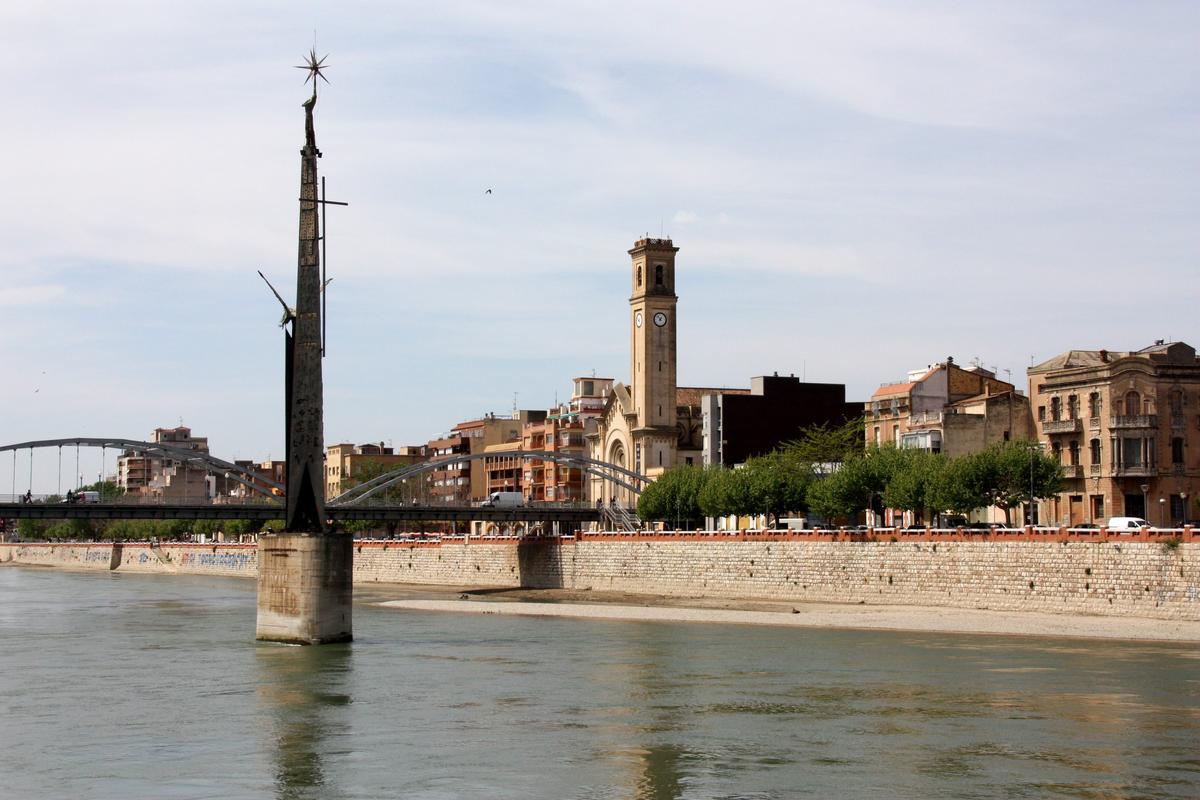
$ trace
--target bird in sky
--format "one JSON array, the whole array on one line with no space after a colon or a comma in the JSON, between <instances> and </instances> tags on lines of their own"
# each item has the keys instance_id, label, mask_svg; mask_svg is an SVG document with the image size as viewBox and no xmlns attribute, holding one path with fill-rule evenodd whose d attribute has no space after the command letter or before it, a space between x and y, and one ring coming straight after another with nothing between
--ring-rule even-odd
<instances>
[{"instance_id":1,"label":"bird in sky","mask_svg":"<svg viewBox=\"0 0 1200 800\"><path fill-rule=\"evenodd\" d=\"M485 190L484 194L489 195L491 195L494 191L490 188L489 188Z\"/></svg>"}]
</instances>

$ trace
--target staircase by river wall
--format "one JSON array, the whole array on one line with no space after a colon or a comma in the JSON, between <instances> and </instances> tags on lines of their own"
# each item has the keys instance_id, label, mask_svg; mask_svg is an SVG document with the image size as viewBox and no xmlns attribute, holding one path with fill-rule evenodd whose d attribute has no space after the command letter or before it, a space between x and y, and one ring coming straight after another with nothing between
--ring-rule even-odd
<instances>
[{"instance_id":1,"label":"staircase by river wall","mask_svg":"<svg viewBox=\"0 0 1200 800\"><path fill-rule=\"evenodd\" d=\"M518 587L630 592L639 594L765 600L945 606L1200 620L1200 542L1124 541L819 541L772 538L657 537L635 534L577 539L463 539L425 542L361 540L354 546L354 581L499 588ZM72 569L256 577L256 544L134 544L0 543L0 562Z\"/></svg>"}]
</instances>

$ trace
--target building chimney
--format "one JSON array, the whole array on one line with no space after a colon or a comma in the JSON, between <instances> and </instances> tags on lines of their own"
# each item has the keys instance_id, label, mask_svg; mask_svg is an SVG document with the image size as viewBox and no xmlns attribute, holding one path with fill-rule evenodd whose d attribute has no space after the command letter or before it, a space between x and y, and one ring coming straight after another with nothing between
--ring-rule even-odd
<instances>
[{"instance_id":1,"label":"building chimney","mask_svg":"<svg viewBox=\"0 0 1200 800\"><path fill-rule=\"evenodd\" d=\"M954 362L954 360L952 356L948 356L946 360L946 364L951 366Z\"/></svg>"},{"instance_id":2,"label":"building chimney","mask_svg":"<svg viewBox=\"0 0 1200 800\"><path fill-rule=\"evenodd\" d=\"M1100 360L1106 364L1109 360L1109 354L1107 350L1101 349L1099 352Z\"/></svg>"}]
</instances>

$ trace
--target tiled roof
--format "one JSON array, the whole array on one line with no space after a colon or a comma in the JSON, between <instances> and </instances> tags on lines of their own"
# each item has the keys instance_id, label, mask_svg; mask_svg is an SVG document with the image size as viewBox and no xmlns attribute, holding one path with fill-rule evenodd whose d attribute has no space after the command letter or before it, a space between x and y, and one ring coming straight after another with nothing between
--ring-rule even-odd
<instances>
[{"instance_id":1,"label":"tiled roof","mask_svg":"<svg viewBox=\"0 0 1200 800\"><path fill-rule=\"evenodd\" d=\"M883 396L908 393L915 386L916 382L905 383L888 385L880 387L872 396L873 398Z\"/></svg>"},{"instance_id":2,"label":"tiled roof","mask_svg":"<svg viewBox=\"0 0 1200 800\"><path fill-rule=\"evenodd\" d=\"M1070 368L1097 366L1104 363L1099 351L1079 350L1070 350L1029 368L1027 373L1037 373ZM1110 351L1108 355L1110 361L1126 356L1126 353Z\"/></svg>"}]
</instances>

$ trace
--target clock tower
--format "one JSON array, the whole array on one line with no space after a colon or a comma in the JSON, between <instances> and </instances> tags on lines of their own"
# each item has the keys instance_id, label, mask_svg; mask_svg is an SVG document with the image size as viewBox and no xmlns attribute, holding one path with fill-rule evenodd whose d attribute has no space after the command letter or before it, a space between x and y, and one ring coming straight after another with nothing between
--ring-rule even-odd
<instances>
[{"instance_id":1,"label":"clock tower","mask_svg":"<svg viewBox=\"0 0 1200 800\"><path fill-rule=\"evenodd\" d=\"M677 439L676 382L676 345L677 339L675 279L675 257L678 250L669 239L646 239L637 241L631 250L632 292L630 299L631 351L630 392L637 423L633 431L635 460L641 462L639 472L651 474L673 466Z\"/></svg>"}]
</instances>

